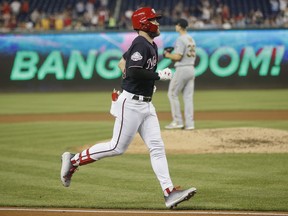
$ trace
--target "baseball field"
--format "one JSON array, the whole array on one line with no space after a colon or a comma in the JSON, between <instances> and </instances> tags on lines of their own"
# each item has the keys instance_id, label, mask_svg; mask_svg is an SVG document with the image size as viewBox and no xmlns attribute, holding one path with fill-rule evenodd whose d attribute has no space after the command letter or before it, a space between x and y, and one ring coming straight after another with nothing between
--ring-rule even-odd
<instances>
[{"instance_id":1,"label":"baseball field","mask_svg":"<svg viewBox=\"0 0 288 216\"><path fill-rule=\"evenodd\" d=\"M195 92L195 117L196 129L192 131L175 130L171 131L164 130L164 126L170 122L170 109L166 91L159 91L154 95L153 102L157 110L167 151L167 155L171 176L174 184L185 188L193 186L197 188L197 194L190 201L181 203L175 211L166 210L160 186L151 168L148 152L142 140L136 135L126 154L118 157L104 159L90 165L81 167L76 173L69 188L64 188L60 181L60 156L65 151L76 152L100 141L107 140L112 136L113 118L109 113L110 105L110 92L21 93L0 93L0 148L1 152L0 163L0 215L59 215L65 213L72 215L103 215L107 212L114 215L168 214L197 215L215 214L225 215L232 211L247 215L288 215L288 89L276 90L218 90L208 91L200 90Z\"/></svg>"}]
</instances>

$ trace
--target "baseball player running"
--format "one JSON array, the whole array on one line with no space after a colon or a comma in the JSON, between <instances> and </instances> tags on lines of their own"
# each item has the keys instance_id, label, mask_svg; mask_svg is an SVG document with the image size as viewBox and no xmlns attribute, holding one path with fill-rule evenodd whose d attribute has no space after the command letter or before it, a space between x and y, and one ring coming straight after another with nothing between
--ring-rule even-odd
<instances>
[{"instance_id":1,"label":"baseball player running","mask_svg":"<svg viewBox=\"0 0 288 216\"><path fill-rule=\"evenodd\" d=\"M180 34L176 41L174 51L175 52L171 53L171 49L164 49L164 57L169 58L176 62L175 67L176 71L172 79L169 84L168 97L170 102L172 117L173 121L168 125L164 127L167 129L178 129L183 128L187 130L193 130L195 126L194 123L194 103L193 105L194 87L195 76L194 63L196 58L196 54L195 50L196 46L195 42L192 37L187 34L187 30L188 22L184 19L179 19L176 23L175 29ZM184 127L179 98L180 91L183 95L184 109L185 125Z\"/></svg>"},{"instance_id":2,"label":"baseball player running","mask_svg":"<svg viewBox=\"0 0 288 216\"><path fill-rule=\"evenodd\" d=\"M138 32L138 36L134 40L128 51L124 54L119 63L119 67L123 73L122 88L123 90L114 104L113 113L116 116L114 126L112 139L109 142L97 144L79 153L73 154L66 152L62 154L61 180L64 187L69 187L73 173L76 171L77 167L97 161L103 158L120 155L125 152L137 132L139 133L149 150L152 167L164 193L165 203L168 208L172 208L181 202L189 199L197 192L195 187L185 190L178 190L174 188L169 172L163 141L161 137L159 122L156 113L155 109L151 101L153 93L154 83L157 80L170 80L172 76L171 70L167 68L156 73L158 59L157 46L152 39L160 35L158 19L162 16L156 14L153 8L145 7L135 11L132 16L132 24L134 29Z\"/></svg>"}]
</instances>

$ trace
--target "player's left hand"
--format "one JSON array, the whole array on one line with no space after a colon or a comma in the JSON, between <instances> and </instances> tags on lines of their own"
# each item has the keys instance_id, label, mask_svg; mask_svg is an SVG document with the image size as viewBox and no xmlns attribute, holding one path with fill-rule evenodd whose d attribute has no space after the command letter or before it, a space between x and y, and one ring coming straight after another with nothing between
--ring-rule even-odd
<instances>
[{"instance_id":1,"label":"player's left hand","mask_svg":"<svg viewBox=\"0 0 288 216\"><path fill-rule=\"evenodd\" d=\"M160 80L165 80L163 81L167 80L171 80L172 78L172 72L170 68L166 68L162 70L158 70L158 75L160 78Z\"/></svg>"}]
</instances>

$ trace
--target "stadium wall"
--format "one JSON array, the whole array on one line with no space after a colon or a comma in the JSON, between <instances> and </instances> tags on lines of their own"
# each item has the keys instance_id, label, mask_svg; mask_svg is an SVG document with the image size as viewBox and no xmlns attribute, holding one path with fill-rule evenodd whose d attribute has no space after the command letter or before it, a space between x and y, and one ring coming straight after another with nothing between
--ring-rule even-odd
<instances>
[{"instance_id":1,"label":"stadium wall","mask_svg":"<svg viewBox=\"0 0 288 216\"><path fill-rule=\"evenodd\" d=\"M117 66L119 60L130 45L132 40L138 35L134 32L109 32L105 33L93 32L59 33L6 34L0 35L0 60L1 64L0 75L0 91L65 91L110 90L114 88L119 88L121 81L121 73ZM262 29L260 30L216 30L190 31L189 33L195 40L197 45L196 76L196 89L251 89L288 88L288 29L276 29L270 30ZM158 68L173 67L173 62L162 57L163 48L167 46L173 46L179 33L164 30L156 40L159 50L159 61ZM157 82L157 89L167 89L168 83Z\"/></svg>"}]
</instances>

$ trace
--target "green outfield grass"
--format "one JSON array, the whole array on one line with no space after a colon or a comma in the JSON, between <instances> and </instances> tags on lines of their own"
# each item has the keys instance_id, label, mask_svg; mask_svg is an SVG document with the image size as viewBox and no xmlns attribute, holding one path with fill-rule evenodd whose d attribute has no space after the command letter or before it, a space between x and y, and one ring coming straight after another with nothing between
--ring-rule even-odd
<instances>
[{"instance_id":1,"label":"green outfield grass","mask_svg":"<svg viewBox=\"0 0 288 216\"><path fill-rule=\"evenodd\" d=\"M64 188L60 181L60 156L65 150L73 151L77 147L87 144L92 144L111 137L113 122L109 121L93 122L64 122L48 122L0 123L0 148L1 152L0 163L0 206L43 207L75 207L119 209L165 209L163 195L151 167L148 153L135 155L127 154L117 157L104 159L90 165L82 167L75 175L70 188ZM176 185L180 185L184 187L194 186L198 188L198 193L191 201L181 204L180 209L254 210L273 211L288 211L288 187L287 183L288 175L288 153L280 154L209 154L187 155L167 155L172 179ZM110 104L110 92L100 93L56 93L0 94L0 115L7 115L35 113L68 113L91 112L108 112ZM260 91L200 91L195 93L195 105L197 111L218 110L288 110L288 90L282 90ZM258 127L267 127L288 130L288 121L230 121L197 121L197 129L208 128L253 126ZM159 92L155 95L154 103L158 111L169 111L169 107L166 92ZM161 127L169 122L161 122Z\"/></svg>"},{"instance_id":2,"label":"green outfield grass","mask_svg":"<svg viewBox=\"0 0 288 216\"><path fill-rule=\"evenodd\" d=\"M111 99L110 92L98 92L78 93L72 92L70 93L14 93L0 94L0 114L16 114L39 113L64 113L87 112L107 112L110 107L110 103ZM288 110L288 89L282 89L278 90L224 90L202 91L195 91L195 111L206 111L225 110L229 111L238 110ZM159 91L154 94L153 102L158 111L170 111L169 103L166 91Z\"/></svg>"}]
</instances>

